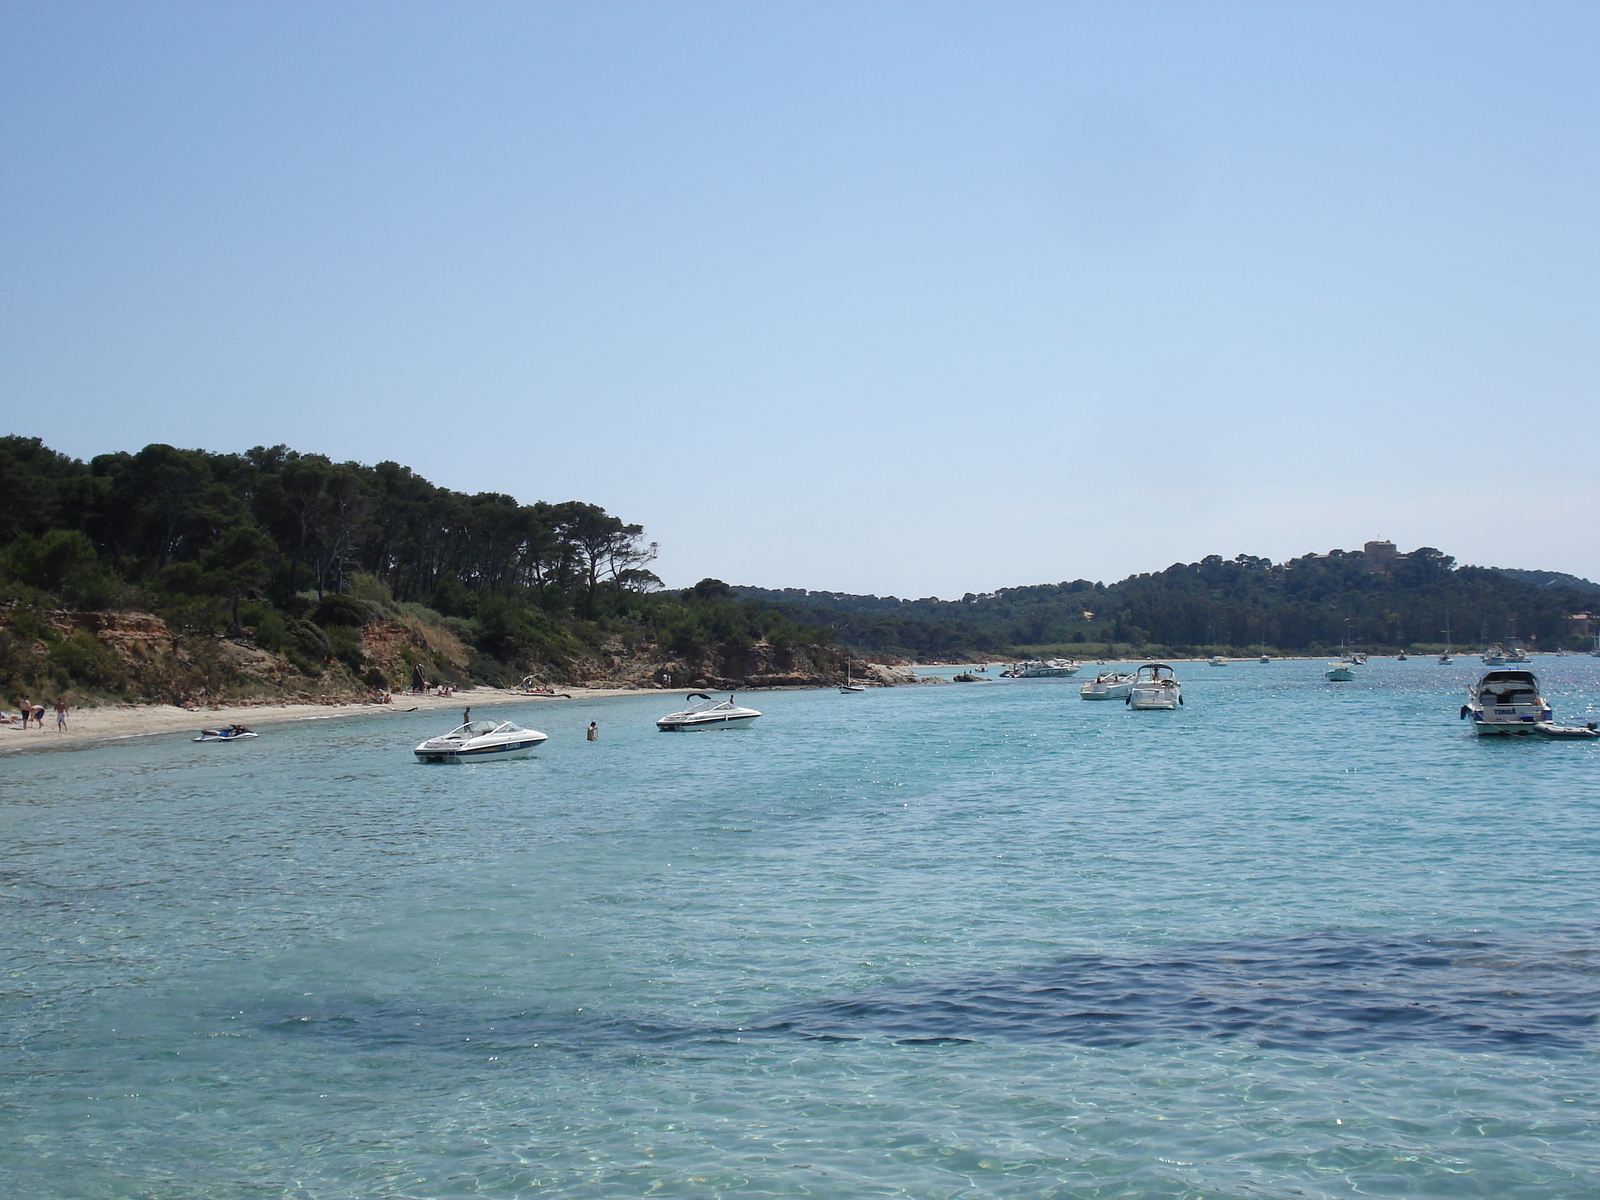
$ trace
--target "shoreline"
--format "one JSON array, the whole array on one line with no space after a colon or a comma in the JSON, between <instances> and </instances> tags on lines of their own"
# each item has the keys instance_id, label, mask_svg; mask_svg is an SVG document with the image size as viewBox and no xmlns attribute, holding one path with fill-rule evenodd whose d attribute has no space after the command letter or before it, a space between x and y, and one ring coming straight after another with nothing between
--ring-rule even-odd
<instances>
[{"instance_id":1,"label":"shoreline","mask_svg":"<svg viewBox=\"0 0 1600 1200\"><path fill-rule=\"evenodd\" d=\"M531 697L519 691L484 686L462 690L447 698L429 694L398 696L391 705L366 702L342 704L261 704L184 709L173 705L108 705L70 711L68 731L60 734L53 726L53 712L46 712L46 728L22 730L19 726L0 726L0 757L57 749L81 748L89 744L179 733L198 734L201 730L238 723L254 728L299 721L451 709L535 701L554 704L578 703L611 697L682 696L699 690L692 688L568 688L569 699Z\"/></svg>"}]
</instances>

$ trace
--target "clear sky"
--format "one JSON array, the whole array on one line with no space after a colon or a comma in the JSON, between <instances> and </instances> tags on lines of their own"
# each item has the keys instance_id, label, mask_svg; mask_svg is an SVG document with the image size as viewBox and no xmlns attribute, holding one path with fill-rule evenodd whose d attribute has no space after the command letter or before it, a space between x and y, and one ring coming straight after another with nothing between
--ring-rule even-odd
<instances>
[{"instance_id":1,"label":"clear sky","mask_svg":"<svg viewBox=\"0 0 1600 1200\"><path fill-rule=\"evenodd\" d=\"M1285 557L1384 537L1478 562L1600 575L1600 203L1600 5L1533 3L783 3L68 2L0 3L0 401L4 427L81 457L158 441L223 451L275 443L368 463L394 458L451 488L600 503L660 540L663 578L943 597L1076 576L1109 579L1214 553Z\"/></svg>"}]
</instances>

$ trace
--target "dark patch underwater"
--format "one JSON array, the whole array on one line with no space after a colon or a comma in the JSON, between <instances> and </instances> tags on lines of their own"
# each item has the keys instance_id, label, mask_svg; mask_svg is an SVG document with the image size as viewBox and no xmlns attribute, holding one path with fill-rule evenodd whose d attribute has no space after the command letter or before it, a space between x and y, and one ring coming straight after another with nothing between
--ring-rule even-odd
<instances>
[{"instance_id":1,"label":"dark patch underwater","mask_svg":"<svg viewBox=\"0 0 1600 1200\"><path fill-rule=\"evenodd\" d=\"M1590 1050L1600 1010L1600 940L1588 929L1538 935L1390 936L1337 932L1169 946L1142 955L1073 954L1051 965L866 991L837 999L793 1004L738 1028L579 1013L480 1016L451 1007L328 1002L262 1019L258 1024L282 1035L345 1038L371 1048L431 1045L506 1055L537 1046L574 1051L627 1047L639 1049L776 1038L845 1041L879 1038L910 1044L999 1041L1122 1047L1153 1041L1235 1041L1264 1048L1350 1053L1423 1043L1459 1051L1545 1053Z\"/></svg>"}]
</instances>

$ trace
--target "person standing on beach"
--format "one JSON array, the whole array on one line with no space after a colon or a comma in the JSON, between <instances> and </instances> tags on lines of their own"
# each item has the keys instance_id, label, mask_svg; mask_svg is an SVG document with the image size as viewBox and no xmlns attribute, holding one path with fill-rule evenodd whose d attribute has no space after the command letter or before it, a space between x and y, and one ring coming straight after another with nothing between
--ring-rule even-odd
<instances>
[{"instance_id":1,"label":"person standing on beach","mask_svg":"<svg viewBox=\"0 0 1600 1200\"><path fill-rule=\"evenodd\" d=\"M58 698L55 707L57 728L59 733L63 733L67 731L67 715L68 709L64 699Z\"/></svg>"},{"instance_id":2,"label":"person standing on beach","mask_svg":"<svg viewBox=\"0 0 1600 1200\"><path fill-rule=\"evenodd\" d=\"M592 742L598 741L598 726L597 721L591 721L586 732L586 737L587 741Z\"/></svg>"},{"instance_id":3,"label":"person standing on beach","mask_svg":"<svg viewBox=\"0 0 1600 1200\"><path fill-rule=\"evenodd\" d=\"M18 706L22 719L22 729L27 730L32 711L32 705L28 699L23 698L18 701Z\"/></svg>"}]
</instances>

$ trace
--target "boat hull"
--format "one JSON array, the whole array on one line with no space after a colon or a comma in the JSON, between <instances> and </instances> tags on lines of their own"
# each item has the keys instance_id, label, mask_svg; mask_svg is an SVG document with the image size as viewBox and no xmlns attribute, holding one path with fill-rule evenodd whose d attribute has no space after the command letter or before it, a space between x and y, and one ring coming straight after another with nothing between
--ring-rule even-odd
<instances>
[{"instance_id":1,"label":"boat hull","mask_svg":"<svg viewBox=\"0 0 1600 1200\"><path fill-rule=\"evenodd\" d=\"M1181 703L1181 694L1177 688L1148 688L1134 687L1129 694L1127 703L1130 709L1144 711L1175 711Z\"/></svg>"},{"instance_id":2,"label":"boat hull","mask_svg":"<svg viewBox=\"0 0 1600 1200\"><path fill-rule=\"evenodd\" d=\"M696 720L671 721L664 719L657 721L658 729L665 732L684 732L713 729L723 729L749 726L759 714L712 717Z\"/></svg>"},{"instance_id":3,"label":"boat hull","mask_svg":"<svg viewBox=\"0 0 1600 1200\"><path fill-rule=\"evenodd\" d=\"M1129 697L1133 685L1129 683L1107 684L1096 684L1092 682L1084 685L1080 692L1080 699L1093 701L1102 700L1124 700Z\"/></svg>"},{"instance_id":4,"label":"boat hull","mask_svg":"<svg viewBox=\"0 0 1600 1200\"><path fill-rule=\"evenodd\" d=\"M1474 706L1468 711L1474 731L1482 736L1514 736L1531 735L1537 732L1536 725L1549 721L1552 715L1549 710L1531 711L1514 715L1510 714L1487 712L1481 708Z\"/></svg>"}]
</instances>

